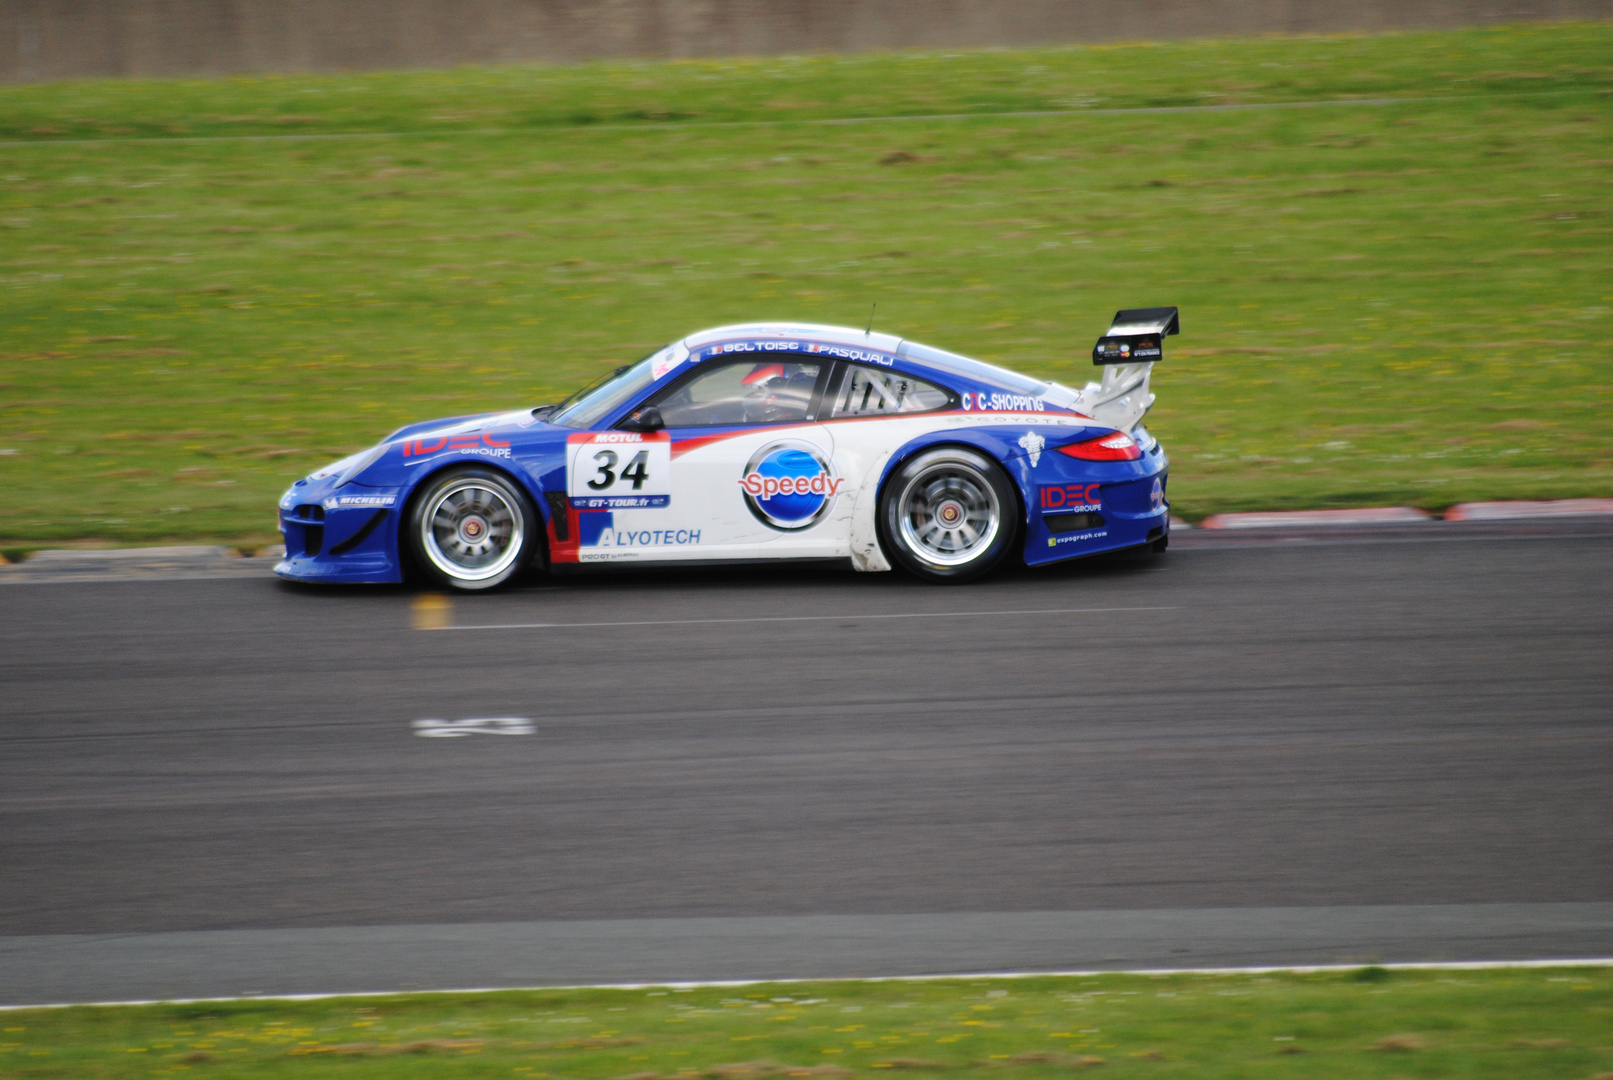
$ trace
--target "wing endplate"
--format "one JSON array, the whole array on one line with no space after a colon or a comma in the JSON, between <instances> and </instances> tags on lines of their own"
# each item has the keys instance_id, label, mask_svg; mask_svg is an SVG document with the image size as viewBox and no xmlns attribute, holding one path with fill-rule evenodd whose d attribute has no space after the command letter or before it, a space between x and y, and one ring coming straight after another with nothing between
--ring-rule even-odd
<instances>
[{"instance_id":1,"label":"wing endplate","mask_svg":"<svg viewBox=\"0 0 1613 1080\"><path fill-rule=\"evenodd\" d=\"M1094 365L1149 363L1157 362L1162 358L1163 337L1179 333L1179 309L1173 306L1122 310L1117 312L1108 331L1098 341L1093 350Z\"/></svg>"}]
</instances>

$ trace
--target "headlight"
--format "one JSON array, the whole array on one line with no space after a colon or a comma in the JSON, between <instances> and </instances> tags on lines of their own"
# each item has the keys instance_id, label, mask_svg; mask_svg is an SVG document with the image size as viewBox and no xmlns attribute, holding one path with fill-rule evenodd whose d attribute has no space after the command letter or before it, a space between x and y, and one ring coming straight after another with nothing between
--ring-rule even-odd
<instances>
[{"instance_id":1,"label":"headlight","mask_svg":"<svg viewBox=\"0 0 1613 1080\"><path fill-rule=\"evenodd\" d=\"M339 487L355 478L363 471L384 455L389 446L384 443L339 460L311 474L308 480L322 480L336 475L335 486Z\"/></svg>"}]
</instances>

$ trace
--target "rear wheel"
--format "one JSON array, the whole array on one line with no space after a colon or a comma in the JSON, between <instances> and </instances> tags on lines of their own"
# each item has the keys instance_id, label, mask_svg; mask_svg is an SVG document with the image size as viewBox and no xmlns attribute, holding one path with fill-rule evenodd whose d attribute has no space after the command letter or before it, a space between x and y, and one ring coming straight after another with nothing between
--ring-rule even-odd
<instances>
[{"instance_id":1,"label":"rear wheel","mask_svg":"<svg viewBox=\"0 0 1613 1080\"><path fill-rule=\"evenodd\" d=\"M1018 504L1011 483L999 465L977 452L955 446L922 452L901 466L888 481L881 495L879 510L880 538L886 549L904 569L928 581L959 582L980 576L999 565L1014 549L1020 534Z\"/></svg>"},{"instance_id":2,"label":"rear wheel","mask_svg":"<svg viewBox=\"0 0 1613 1080\"><path fill-rule=\"evenodd\" d=\"M494 588L518 574L528 564L539 542L536 531L541 520L528 497L510 479L495 471L473 467L448 470L430 480L413 502L407 526L408 547L418 569L433 582L458 590L479 591Z\"/></svg>"}]
</instances>

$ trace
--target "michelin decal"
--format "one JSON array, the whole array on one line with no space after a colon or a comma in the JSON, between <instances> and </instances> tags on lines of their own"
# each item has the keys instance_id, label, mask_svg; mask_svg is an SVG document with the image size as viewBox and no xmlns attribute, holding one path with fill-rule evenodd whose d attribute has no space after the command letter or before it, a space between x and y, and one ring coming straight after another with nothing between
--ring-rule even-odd
<instances>
[{"instance_id":1,"label":"michelin decal","mask_svg":"<svg viewBox=\"0 0 1613 1080\"><path fill-rule=\"evenodd\" d=\"M396 502L396 496L372 496L351 495L333 497L323 500L323 506L327 509L347 508L351 507L374 508L388 508L394 506Z\"/></svg>"}]
</instances>

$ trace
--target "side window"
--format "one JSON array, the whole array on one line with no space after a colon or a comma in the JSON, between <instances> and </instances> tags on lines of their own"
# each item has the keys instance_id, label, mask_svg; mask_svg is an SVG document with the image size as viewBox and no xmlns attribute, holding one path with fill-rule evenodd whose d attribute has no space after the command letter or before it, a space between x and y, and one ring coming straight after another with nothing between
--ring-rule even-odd
<instances>
[{"instance_id":1,"label":"side window","mask_svg":"<svg viewBox=\"0 0 1613 1080\"><path fill-rule=\"evenodd\" d=\"M807 419L822 364L785 362L764 359L712 366L653 401L667 427L686 427L800 422Z\"/></svg>"},{"instance_id":2,"label":"side window","mask_svg":"<svg viewBox=\"0 0 1613 1080\"><path fill-rule=\"evenodd\" d=\"M920 413L945 407L951 399L948 392L929 383L899 372L869 368L853 364L842 379L831 416L838 417Z\"/></svg>"}]
</instances>

